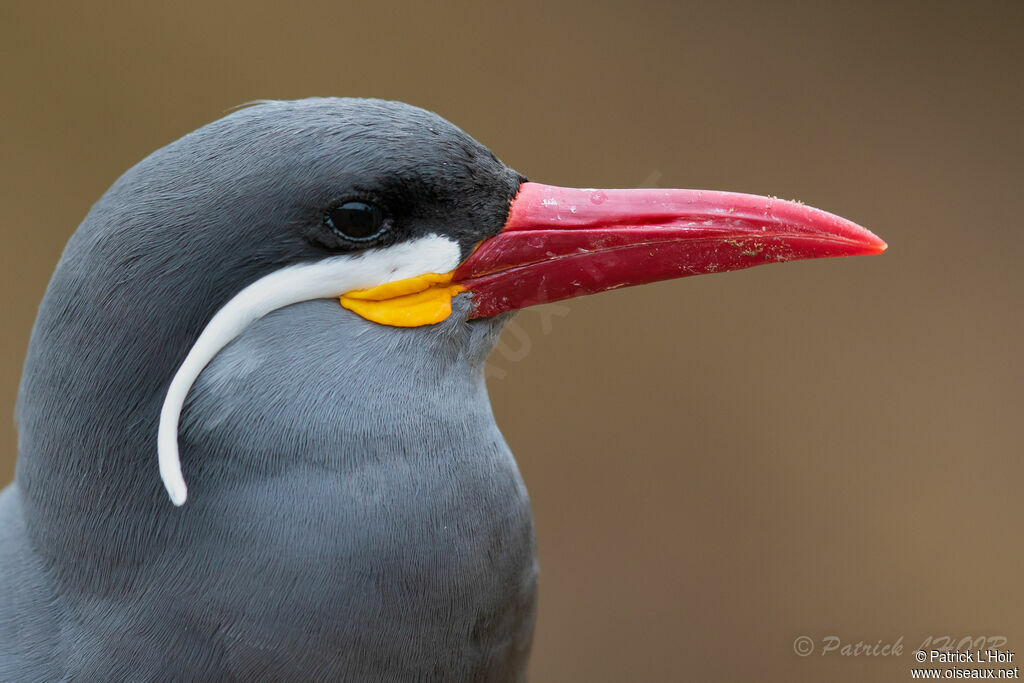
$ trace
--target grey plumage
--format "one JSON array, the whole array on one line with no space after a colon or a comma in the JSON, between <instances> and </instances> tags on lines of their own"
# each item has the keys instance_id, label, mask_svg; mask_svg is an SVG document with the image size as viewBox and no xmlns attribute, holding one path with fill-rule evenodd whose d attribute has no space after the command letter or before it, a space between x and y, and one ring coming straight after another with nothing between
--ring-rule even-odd
<instances>
[{"instance_id":1,"label":"grey plumage","mask_svg":"<svg viewBox=\"0 0 1024 683\"><path fill-rule=\"evenodd\" d=\"M370 323L327 300L290 305L256 322L215 358L192 389L182 417L179 445L193 496L183 509L169 505L155 470L154 450L161 399L176 368L210 316L243 286L276 269L347 250L320 227L323 206L351 192L384 198L395 211L394 241L432 232L452 238L465 254L480 240L499 231L521 178L443 118L397 103L352 99L266 104L234 113L149 156L115 183L72 236L40 307L18 396L19 454L16 479L0 498L0 680L282 680L515 680L523 678L534 618L536 568L532 525L525 488L491 415L481 368L505 317L466 322L468 294L454 299L455 314L439 325L402 330Z\"/></svg>"}]
</instances>

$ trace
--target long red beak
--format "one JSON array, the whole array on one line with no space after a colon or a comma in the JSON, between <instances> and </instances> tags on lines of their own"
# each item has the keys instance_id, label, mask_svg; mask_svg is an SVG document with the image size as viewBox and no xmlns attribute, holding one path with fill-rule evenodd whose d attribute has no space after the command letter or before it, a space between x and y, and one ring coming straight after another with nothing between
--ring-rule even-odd
<instances>
[{"instance_id":1,"label":"long red beak","mask_svg":"<svg viewBox=\"0 0 1024 683\"><path fill-rule=\"evenodd\" d=\"M735 270L768 263L813 258L875 254L885 251L887 244L867 230L841 217L800 204L761 196L727 192L673 189L575 189L525 182L513 202L503 231L483 242L455 271L453 281L474 294L472 318L487 317L511 310L622 287L694 275Z\"/></svg>"}]
</instances>

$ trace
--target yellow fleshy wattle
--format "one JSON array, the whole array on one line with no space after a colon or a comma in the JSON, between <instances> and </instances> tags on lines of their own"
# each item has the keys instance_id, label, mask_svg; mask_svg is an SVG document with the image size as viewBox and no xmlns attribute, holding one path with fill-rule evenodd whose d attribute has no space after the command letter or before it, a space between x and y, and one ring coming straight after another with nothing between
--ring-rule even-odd
<instances>
[{"instance_id":1,"label":"yellow fleshy wattle","mask_svg":"<svg viewBox=\"0 0 1024 683\"><path fill-rule=\"evenodd\" d=\"M451 298L465 289L459 285L451 285L452 273L441 274L432 273L387 283L369 289L352 291L340 296L340 302L343 307L373 322L400 327L414 327L438 323L446 319L451 313Z\"/></svg>"}]
</instances>

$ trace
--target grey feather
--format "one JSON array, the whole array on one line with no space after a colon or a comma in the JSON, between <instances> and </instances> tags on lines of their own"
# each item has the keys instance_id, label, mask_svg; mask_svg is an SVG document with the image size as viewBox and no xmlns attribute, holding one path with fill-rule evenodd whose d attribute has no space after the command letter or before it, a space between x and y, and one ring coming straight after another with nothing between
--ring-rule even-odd
<instances>
[{"instance_id":1,"label":"grey feather","mask_svg":"<svg viewBox=\"0 0 1024 683\"><path fill-rule=\"evenodd\" d=\"M467 322L468 294L456 298L452 317L438 325L403 330L369 323L329 300L284 307L255 323L215 358L192 388L182 418L179 446L192 497L182 509L168 503L156 471L155 441L160 402L176 367L216 309L248 283L284 265L315 260L338 249L316 233L321 207L353 188L392 199L405 187L395 239L441 231L467 249L500 229L521 178L466 134L431 113L396 103L354 100L315 100L245 108L155 153L123 176L94 207L65 250L39 311L18 396L19 458L15 482L0 497L0 680L522 680L534 622L536 569L532 522L525 487L491 414L482 368L504 318Z\"/></svg>"}]
</instances>

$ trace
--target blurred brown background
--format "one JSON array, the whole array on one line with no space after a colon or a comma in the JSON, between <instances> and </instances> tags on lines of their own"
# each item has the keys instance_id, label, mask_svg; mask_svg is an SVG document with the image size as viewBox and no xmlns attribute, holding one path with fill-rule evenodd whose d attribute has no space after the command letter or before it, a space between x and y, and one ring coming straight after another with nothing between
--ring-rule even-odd
<instances>
[{"instance_id":1,"label":"blurred brown background","mask_svg":"<svg viewBox=\"0 0 1024 683\"><path fill-rule=\"evenodd\" d=\"M795 198L857 220L890 242L882 257L793 263L620 291L522 313L491 361L491 386L497 417L520 463L535 506L542 568L541 607L532 667L534 681L738 680L819 681L909 680L913 651L928 636L1007 636L1007 648L1024 657L1022 393L1022 252L1024 5L1020 1L964 3L694 3L589 1L564 4L517 2L457 5L354 3L4 3L0 9L3 262L5 327L0 368L0 484L13 476L16 437L10 417L35 309L64 243L90 206L118 175L147 153L251 99L356 94L400 99L435 110L461 126L535 181L597 187L650 185L728 189ZM829 634L847 643L904 640L902 657L819 655ZM810 635L817 649L807 658L793 653L796 636Z\"/></svg>"}]
</instances>

